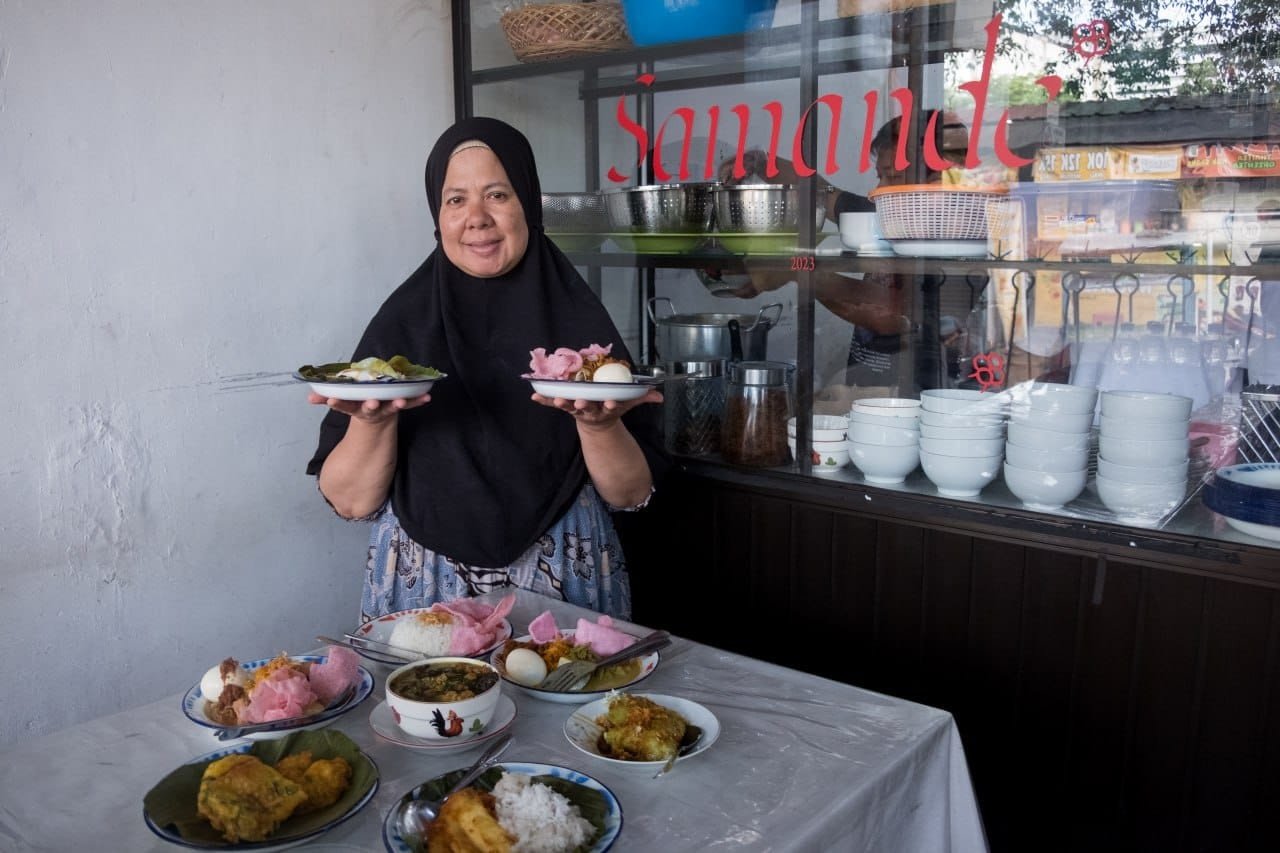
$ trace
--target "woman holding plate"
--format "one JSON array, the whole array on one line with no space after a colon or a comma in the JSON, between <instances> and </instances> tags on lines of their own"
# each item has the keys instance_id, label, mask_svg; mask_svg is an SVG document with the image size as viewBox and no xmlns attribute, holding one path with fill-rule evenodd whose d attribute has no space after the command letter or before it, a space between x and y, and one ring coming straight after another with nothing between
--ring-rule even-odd
<instances>
[{"instance_id":1,"label":"woman holding plate","mask_svg":"<svg viewBox=\"0 0 1280 853\"><path fill-rule=\"evenodd\" d=\"M310 403L329 406L308 473L318 475L318 488L340 517L374 522L362 603L362 620L513 585L624 618L630 614L629 580L609 511L640 509L647 504L663 461L656 409L639 405L662 401L655 389L633 400L596 402L532 394L525 379L532 349L612 344L612 355L630 361L620 335L601 303L567 259L542 232L540 185L531 148L524 136L505 123L487 117L461 121L442 134L426 162L426 185L438 246L420 267L385 301L368 326L352 358L405 356L412 362L442 370L448 377L418 399L345 401L309 394Z\"/></svg>"}]
</instances>

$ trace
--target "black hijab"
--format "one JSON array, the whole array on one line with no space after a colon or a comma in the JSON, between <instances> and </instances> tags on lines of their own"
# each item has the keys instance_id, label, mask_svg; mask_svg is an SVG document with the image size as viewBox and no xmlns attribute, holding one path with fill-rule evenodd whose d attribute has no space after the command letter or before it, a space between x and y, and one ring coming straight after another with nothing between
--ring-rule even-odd
<instances>
[{"instance_id":1,"label":"black hijab","mask_svg":"<svg viewBox=\"0 0 1280 853\"><path fill-rule=\"evenodd\" d=\"M476 139L486 144L501 161L524 211L529 230L528 250L510 273L491 279L474 278L455 266L440 247L382 304L352 357L405 355L414 363L435 367L449 375L434 386L429 404L399 414L398 457L391 495L393 508L406 532L421 545L467 565L494 568L508 566L565 513L588 477L573 417L530 400L531 386L521 375L529 371L530 349L613 344L612 355L632 361L613 322L581 276L542 231L541 188L528 139L512 127L492 118L471 118L451 127L437 140L426 165L426 187L431 212L437 223L449 157L460 143ZM657 440L657 407L644 404L623 419L643 449L655 476L661 455ZM307 473L317 474L328 454L345 433L349 417L330 411L322 422L319 445Z\"/></svg>"}]
</instances>

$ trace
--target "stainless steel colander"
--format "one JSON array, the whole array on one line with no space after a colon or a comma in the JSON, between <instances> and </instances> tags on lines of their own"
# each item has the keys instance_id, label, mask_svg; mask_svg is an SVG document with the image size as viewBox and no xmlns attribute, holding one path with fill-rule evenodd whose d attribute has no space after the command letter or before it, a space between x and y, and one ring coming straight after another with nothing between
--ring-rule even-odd
<instances>
[{"instance_id":1,"label":"stainless steel colander","mask_svg":"<svg viewBox=\"0 0 1280 853\"><path fill-rule=\"evenodd\" d=\"M746 184L718 187L715 192L715 205L718 230L725 233L793 233L798 231L799 213L799 194L796 186L776 184ZM825 221L825 209L819 205L814 212L816 229L820 229Z\"/></svg>"},{"instance_id":2,"label":"stainless steel colander","mask_svg":"<svg viewBox=\"0 0 1280 853\"><path fill-rule=\"evenodd\" d=\"M604 196L610 223L614 231L641 234L698 234L710 232L714 218L713 190L719 184L711 183L685 183L679 184L645 185L604 191Z\"/></svg>"},{"instance_id":3,"label":"stainless steel colander","mask_svg":"<svg viewBox=\"0 0 1280 853\"><path fill-rule=\"evenodd\" d=\"M591 233L601 231L605 218L604 200L599 192L559 192L551 193L543 192L542 199L543 226L548 232L575 233Z\"/></svg>"}]
</instances>

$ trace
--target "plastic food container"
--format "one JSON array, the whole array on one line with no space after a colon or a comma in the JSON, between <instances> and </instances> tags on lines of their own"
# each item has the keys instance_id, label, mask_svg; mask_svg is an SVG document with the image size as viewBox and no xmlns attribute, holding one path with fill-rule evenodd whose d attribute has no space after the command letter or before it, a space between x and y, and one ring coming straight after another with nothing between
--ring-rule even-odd
<instances>
[{"instance_id":1,"label":"plastic food container","mask_svg":"<svg viewBox=\"0 0 1280 853\"><path fill-rule=\"evenodd\" d=\"M1063 239L1074 236L1095 234L1118 235L1138 235L1161 230L1168 218L1168 212L1180 210L1180 198L1175 181L1109 180L1053 183L1021 183L1010 185L1010 192L1024 203L1030 232L1038 239Z\"/></svg>"},{"instance_id":2,"label":"plastic food container","mask_svg":"<svg viewBox=\"0 0 1280 853\"><path fill-rule=\"evenodd\" d=\"M777 0L623 0L623 8L627 26L633 42L641 46L729 35L749 30L766 28L771 25Z\"/></svg>"}]
</instances>

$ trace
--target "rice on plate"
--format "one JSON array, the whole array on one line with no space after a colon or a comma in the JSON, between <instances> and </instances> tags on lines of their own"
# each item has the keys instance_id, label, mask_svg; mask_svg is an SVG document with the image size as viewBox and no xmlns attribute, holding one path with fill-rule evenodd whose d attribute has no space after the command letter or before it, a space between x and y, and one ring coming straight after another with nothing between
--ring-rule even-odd
<instances>
[{"instance_id":1,"label":"rice on plate","mask_svg":"<svg viewBox=\"0 0 1280 853\"><path fill-rule=\"evenodd\" d=\"M562 853L576 849L594 836L595 828L567 798L543 784L535 782L530 776L518 773L505 773L493 789L499 825L517 840L512 847L513 853Z\"/></svg>"},{"instance_id":2,"label":"rice on plate","mask_svg":"<svg viewBox=\"0 0 1280 853\"><path fill-rule=\"evenodd\" d=\"M448 613L425 611L407 616L396 621L388 642L398 648L412 650L428 657L442 657L448 655L453 631L452 618Z\"/></svg>"}]
</instances>

